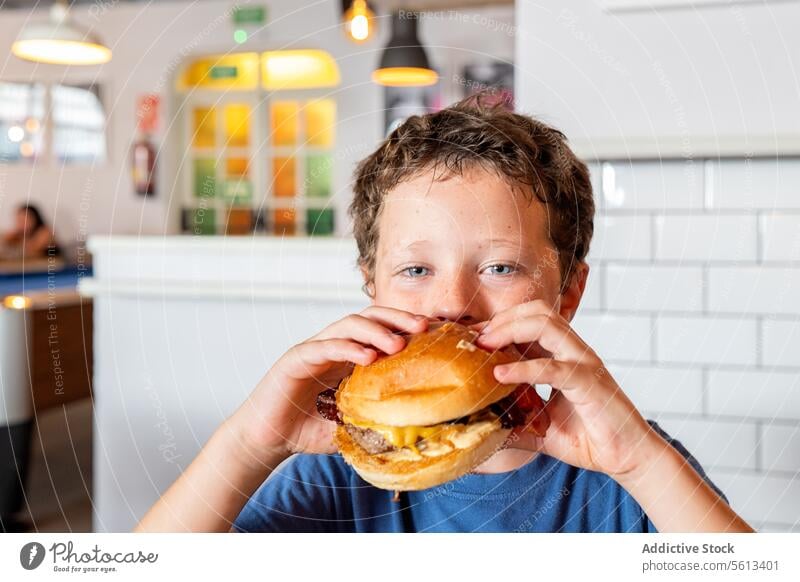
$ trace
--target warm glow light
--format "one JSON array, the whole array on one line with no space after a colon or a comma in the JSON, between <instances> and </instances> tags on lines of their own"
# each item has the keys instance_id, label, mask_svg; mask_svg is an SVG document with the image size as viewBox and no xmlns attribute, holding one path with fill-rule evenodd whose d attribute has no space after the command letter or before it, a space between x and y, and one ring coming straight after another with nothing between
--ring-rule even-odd
<instances>
[{"instance_id":1,"label":"warm glow light","mask_svg":"<svg viewBox=\"0 0 800 582\"><path fill-rule=\"evenodd\" d=\"M3 301L4 307L12 309L25 309L31 306L32 303L30 298L20 295L11 295L5 297Z\"/></svg>"},{"instance_id":2,"label":"warm glow light","mask_svg":"<svg viewBox=\"0 0 800 582\"><path fill-rule=\"evenodd\" d=\"M351 35L355 40L362 41L367 39L369 35L369 21L366 15L357 15L351 20L350 27Z\"/></svg>"},{"instance_id":3,"label":"warm glow light","mask_svg":"<svg viewBox=\"0 0 800 582\"><path fill-rule=\"evenodd\" d=\"M34 147L32 143L28 142L23 142L25 143L20 144L20 152L23 157L32 157L34 154Z\"/></svg>"},{"instance_id":4,"label":"warm glow light","mask_svg":"<svg viewBox=\"0 0 800 582\"><path fill-rule=\"evenodd\" d=\"M344 15L345 28L349 37L356 42L362 42L367 40L372 33L371 19L373 19L374 15L367 5L366 0L354 0L351 6Z\"/></svg>"},{"instance_id":5,"label":"warm glow light","mask_svg":"<svg viewBox=\"0 0 800 582\"><path fill-rule=\"evenodd\" d=\"M391 68L378 69L373 72L372 79L375 83L386 86L394 86L398 87L407 86L423 86L432 85L436 83L438 79L438 75L434 70L416 67L389 67Z\"/></svg>"},{"instance_id":6,"label":"warm glow light","mask_svg":"<svg viewBox=\"0 0 800 582\"><path fill-rule=\"evenodd\" d=\"M21 142L24 137L25 132L23 128L15 125L10 127L7 132L8 138L12 143L17 143Z\"/></svg>"},{"instance_id":7,"label":"warm glow light","mask_svg":"<svg viewBox=\"0 0 800 582\"><path fill-rule=\"evenodd\" d=\"M252 90L257 89L260 63L259 54L255 52L205 56L189 62L178 79L177 88L182 91L197 87L205 89L220 90Z\"/></svg>"},{"instance_id":8,"label":"warm glow light","mask_svg":"<svg viewBox=\"0 0 800 582\"><path fill-rule=\"evenodd\" d=\"M112 56L111 50L102 45L89 42L51 39L31 39L29 40L18 40L12 46L12 51L15 56L26 60L50 64L81 65L101 64L110 61Z\"/></svg>"},{"instance_id":9,"label":"warm glow light","mask_svg":"<svg viewBox=\"0 0 800 582\"><path fill-rule=\"evenodd\" d=\"M338 67L332 57L325 51L309 49L307 50L290 50L265 52L262 56L262 81L265 89L272 90L303 89L336 86L340 80Z\"/></svg>"},{"instance_id":10,"label":"warm glow light","mask_svg":"<svg viewBox=\"0 0 800 582\"><path fill-rule=\"evenodd\" d=\"M262 53L237 53L204 57L190 62L178 79L177 88L182 91L195 87L217 90L251 90L257 87L260 69L262 86L268 90L308 89L338 86L340 79L340 73L335 60L326 51L314 49L269 51Z\"/></svg>"},{"instance_id":11,"label":"warm glow light","mask_svg":"<svg viewBox=\"0 0 800 582\"><path fill-rule=\"evenodd\" d=\"M31 117L26 120L25 127L29 133L35 133L39 131L40 127L40 122L35 118Z\"/></svg>"},{"instance_id":12,"label":"warm glow light","mask_svg":"<svg viewBox=\"0 0 800 582\"><path fill-rule=\"evenodd\" d=\"M69 8L67 2L63 0L52 4L48 21L44 22L26 24L12 46L12 53L21 59L50 64L73 65L92 65L105 63L111 60L111 50L102 44L91 32L76 25L69 19Z\"/></svg>"}]
</instances>

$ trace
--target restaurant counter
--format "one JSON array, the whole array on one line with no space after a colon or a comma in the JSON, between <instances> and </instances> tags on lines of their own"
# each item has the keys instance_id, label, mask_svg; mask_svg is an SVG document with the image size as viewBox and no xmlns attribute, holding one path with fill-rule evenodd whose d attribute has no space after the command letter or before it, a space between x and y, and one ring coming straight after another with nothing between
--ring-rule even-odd
<instances>
[{"instance_id":1,"label":"restaurant counter","mask_svg":"<svg viewBox=\"0 0 800 582\"><path fill-rule=\"evenodd\" d=\"M188 465L219 424L241 404L274 361L291 346L310 337L335 320L369 305L355 263L357 252L353 238L191 237L111 237L91 237L88 247L93 256L94 276L80 280L79 291L94 300L95 370L93 388L95 399L94 460L94 531L128 531Z\"/></svg>"}]
</instances>

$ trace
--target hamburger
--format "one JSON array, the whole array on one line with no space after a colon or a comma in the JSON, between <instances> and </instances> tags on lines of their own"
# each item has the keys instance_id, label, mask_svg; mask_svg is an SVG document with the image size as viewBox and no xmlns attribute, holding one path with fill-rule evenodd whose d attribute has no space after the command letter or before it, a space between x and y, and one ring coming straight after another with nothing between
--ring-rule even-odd
<instances>
[{"instance_id":1,"label":"hamburger","mask_svg":"<svg viewBox=\"0 0 800 582\"><path fill-rule=\"evenodd\" d=\"M354 365L352 373L341 381L337 389L328 389L318 395L317 409L325 418L336 421L334 441L343 457L364 480L379 488L400 491L427 489L454 479L470 471L503 447L514 427L522 426L543 437L549 423L542 401L531 385L505 384L498 382L493 375L494 366L519 360L520 353L512 347L497 351L488 351L474 343L477 332L455 322L432 322L426 332L406 335L406 346L397 354L381 356L369 366Z\"/></svg>"}]
</instances>

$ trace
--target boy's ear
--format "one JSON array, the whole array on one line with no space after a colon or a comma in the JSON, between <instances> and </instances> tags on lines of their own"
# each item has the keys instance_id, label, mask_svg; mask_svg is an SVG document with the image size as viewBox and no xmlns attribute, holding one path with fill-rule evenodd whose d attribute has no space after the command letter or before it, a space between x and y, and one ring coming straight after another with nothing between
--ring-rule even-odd
<instances>
[{"instance_id":1,"label":"boy's ear","mask_svg":"<svg viewBox=\"0 0 800 582\"><path fill-rule=\"evenodd\" d=\"M575 267L568 285L563 291L560 297L559 314L568 321L571 321L577 311L584 292L589 272L589 265L581 260Z\"/></svg>"},{"instance_id":2,"label":"boy's ear","mask_svg":"<svg viewBox=\"0 0 800 582\"><path fill-rule=\"evenodd\" d=\"M375 303L375 297L374 284L369 284L369 272L365 266L362 265L359 267L364 281L364 285L362 286L362 290L370 297L370 301L373 306Z\"/></svg>"}]
</instances>

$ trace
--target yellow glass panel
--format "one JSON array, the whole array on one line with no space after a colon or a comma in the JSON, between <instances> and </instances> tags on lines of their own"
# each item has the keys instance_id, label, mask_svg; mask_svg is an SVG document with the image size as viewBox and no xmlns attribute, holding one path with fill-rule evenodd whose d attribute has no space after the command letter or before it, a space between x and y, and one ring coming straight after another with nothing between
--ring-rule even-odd
<instances>
[{"instance_id":1,"label":"yellow glass panel","mask_svg":"<svg viewBox=\"0 0 800 582\"><path fill-rule=\"evenodd\" d=\"M195 108L193 112L194 121L193 144L196 147L214 147L215 143L216 123L216 115L214 107L208 108Z\"/></svg>"},{"instance_id":2,"label":"yellow glass panel","mask_svg":"<svg viewBox=\"0 0 800 582\"><path fill-rule=\"evenodd\" d=\"M299 107L296 101L281 101L272 103L271 112L271 120L272 142L275 145L293 145L297 143L298 127L298 111Z\"/></svg>"},{"instance_id":3,"label":"yellow glass panel","mask_svg":"<svg viewBox=\"0 0 800 582\"><path fill-rule=\"evenodd\" d=\"M336 86L340 81L338 66L330 54L322 50L305 49L299 50L270 51L262 54L262 82L265 89L272 90L301 89L329 87Z\"/></svg>"},{"instance_id":4,"label":"yellow glass panel","mask_svg":"<svg viewBox=\"0 0 800 582\"><path fill-rule=\"evenodd\" d=\"M193 88L199 88L217 90L252 90L257 88L259 71L259 53L239 53L224 55L211 55L194 60L185 67L177 82L177 89L183 91Z\"/></svg>"},{"instance_id":5,"label":"yellow glass panel","mask_svg":"<svg viewBox=\"0 0 800 582\"><path fill-rule=\"evenodd\" d=\"M250 106L244 104L232 104L226 106L224 112L226 145L230 147L246 147L249 143L249 139L251 116Z\"/></svg>"},{"instance_id":6,"label":"yellow glass panel","mask_svg":"<svg viewBox=\"0 0 800 582\"><path fill-rule=\"evenodd\" d=\"M228 177L247 177L249 168L249 160L246 158L228 158L226 162L226 172Z\"/></svg>"},{"instance_id":7,"label":"yellow glass panel","mask_svg":"<svg viewBox=\"0 0 800 582\"><path fill-rule=\"evenodd\" d=\"M315 146L332 147L334 142L334 132L336 108L334 100L329 99L319 99L321 100L310 101L305 108L305 115L307 144Z\"/></svg>"},{"instance_id":8,"label":"yellow glass panel","mask_svg":"<svg viewBox=\"0 0 800 582\"><path fill-rule=\"evenodd\" d=\"M290 197L295 196L295 158L275 158L273 161L274 197Z\"/></svg>"}]
</instances>

